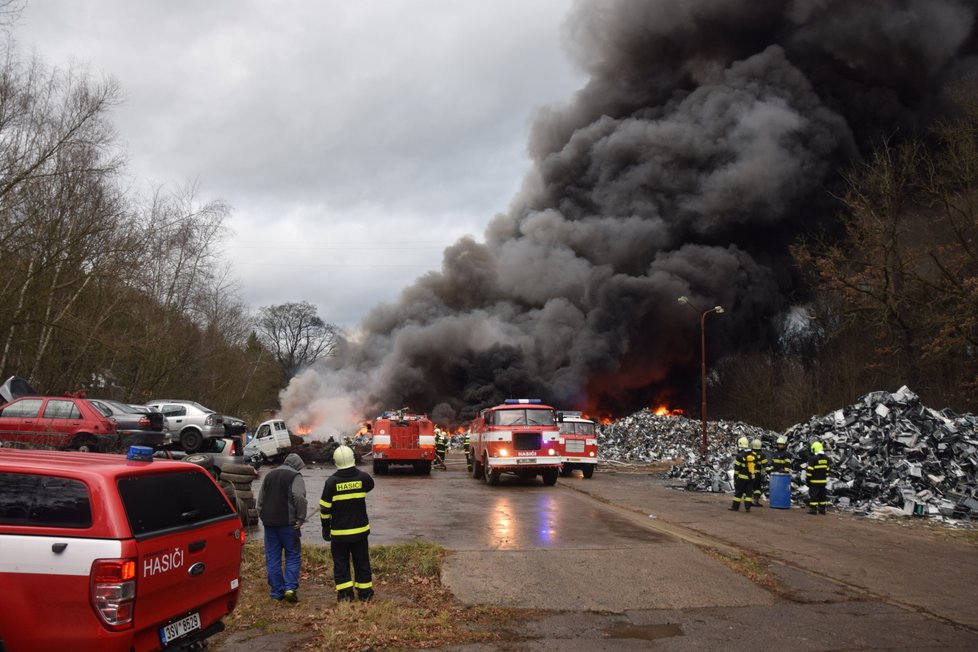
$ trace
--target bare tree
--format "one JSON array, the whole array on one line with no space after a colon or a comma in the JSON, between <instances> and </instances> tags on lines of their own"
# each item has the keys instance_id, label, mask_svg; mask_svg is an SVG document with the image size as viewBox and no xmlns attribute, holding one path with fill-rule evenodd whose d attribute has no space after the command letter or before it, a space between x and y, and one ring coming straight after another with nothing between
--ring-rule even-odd
<instances>
[{"instance_id":1,"label":"bare tree","mask_svg":"<svg viewBox=\"0 0 978 652\"><path fill-rule=\"evenodd\" d=\"M299 302L260 307L255 323L258 339L272 352L282 371L284 379L290 379L301 369L320 359L330 356L334 351L339 331L335 325L324 322L317 314L316 308L308 302Z\"/></svg>"}]
</instances>

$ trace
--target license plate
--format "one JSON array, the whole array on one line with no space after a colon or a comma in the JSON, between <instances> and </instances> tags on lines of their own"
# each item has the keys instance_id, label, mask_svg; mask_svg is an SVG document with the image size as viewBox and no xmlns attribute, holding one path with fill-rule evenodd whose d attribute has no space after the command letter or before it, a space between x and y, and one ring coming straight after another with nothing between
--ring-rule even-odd
<instances>
[{"instance_id":1,"label":"license plate","mask_svg":"<svg viewBox=\"0 0 978 652\"><path fill-rule=\"evenodd\" d=\"M160 631L160 637L164 647L174 640L194 631L201 629L199 614L195 612L180 620L162 627Z\"/></svg>"},{"instance_id":2,"label":"license plate","mask_svg":"<svg viewBox=\"0 0 978 652\"><path fill-rule=\"evenodd\" d=\"M534 464L536 463L536 459L534 458L519 458L516 460L517 464Z\"/></svg>"}]
</instances>

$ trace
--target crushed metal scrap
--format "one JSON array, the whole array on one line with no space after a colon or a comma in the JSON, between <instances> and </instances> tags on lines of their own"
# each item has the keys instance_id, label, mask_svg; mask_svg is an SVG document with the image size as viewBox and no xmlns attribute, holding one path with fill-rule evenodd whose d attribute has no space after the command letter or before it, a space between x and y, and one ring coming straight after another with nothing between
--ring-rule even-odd
<instances>
[{"instance_id":1,"label":"crushed metal scrap","mask_svg":"<svg viewBox=\"0 0 978 652\"><path fill-rule=\"evenodd\" d=\"M928 408L907 386L895 392L872 392L851 405L789 428L785 433L793 459L792 500L802 504L808 493L800 474L812 441L822 441L830 458L829 499L836 507L870 515L916 515L949 522L978 518L978 416ZM676 460L667 476L682 480L686 490L724 492L732 491L732 460L737 438L761 439L765 450L770 452L779 433L736 422L709 422L707 433L709 448L706 460L700 454L701 422L681 417L657 416L645 410L607 425L600 437L602 459L631 462Z\"/></svg>"}]
</instances>

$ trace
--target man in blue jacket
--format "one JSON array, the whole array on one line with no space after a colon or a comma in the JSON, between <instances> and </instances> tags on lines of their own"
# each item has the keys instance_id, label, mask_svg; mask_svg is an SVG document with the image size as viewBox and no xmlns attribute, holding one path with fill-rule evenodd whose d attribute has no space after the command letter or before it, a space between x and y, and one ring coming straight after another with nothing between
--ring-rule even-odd
<instances>
[{"instance_id":1,"label":"man in blue jacket","mask_svg":"<svg viewBox=\"0 0 978 652\"><path fill-rule=\"evenodd\" d=\"M354 589L359 600L370 600L373 595L368 539L370 528L365 499L367 493L374 488L374 480L370 475L356 468L354 452L349 446L339 446L335 451L333 457L337 470L325 483L320 502L322 533L324 540L331 542L334 576L338 602L354 600ZM353 576L350 571L351 558L353 566Z\"/></svg>"}]
</instances>

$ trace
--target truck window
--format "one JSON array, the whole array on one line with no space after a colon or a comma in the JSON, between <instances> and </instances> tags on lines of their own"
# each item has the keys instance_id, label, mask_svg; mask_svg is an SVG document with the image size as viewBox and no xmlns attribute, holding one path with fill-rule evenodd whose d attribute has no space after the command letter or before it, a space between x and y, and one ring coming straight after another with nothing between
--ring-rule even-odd
<instances>
[{"instance_id":1,"label":"truck window","mask_svg":"<svg viewBox=\"0 0 978 652\"><path fill-rule=\"evenodd\" d=\"M220 489L204 473L191 471L149 475L129 476L118 479L118 487L133 536L138 539L233 515L233 511Z\"/></svg>"},{"instance_id":2,"label":"truck window","mask_svg":"<svg viewBox=\"0 0 978 652\"><path fill-rule=\"evenodd\" d=\"M531 409L511 409L496 411L493 425L506 426L519 425L542 426L553 426L555 423L554 415L551 410Z\"/></svg>"},{"instance_id":3,"label":"truck window","mask_svg":"<svg viewBox=\"0 0 978 652\"><path fill-rule=\"evenodd\" d=\"M73 479L18 473L0 473L0 523L7 525L29 525L47 527L88 528L92 525L91 506L88 490L84 483Z\"/></svg>"}]
</instances>

